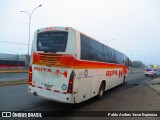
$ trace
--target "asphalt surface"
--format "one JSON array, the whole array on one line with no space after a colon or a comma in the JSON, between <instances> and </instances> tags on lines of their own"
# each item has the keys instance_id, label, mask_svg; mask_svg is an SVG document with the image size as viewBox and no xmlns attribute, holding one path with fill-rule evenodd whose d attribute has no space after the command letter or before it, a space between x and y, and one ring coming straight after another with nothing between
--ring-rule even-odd
<instances>
[{"instance_id":1,"label":"asphalt surface","mask_svg":"<svg viewBox=\"0 0 160 120\"><path fill-rule=\"evenodd\" d=\"M146 77L141 73L133 73L128 76L128 81L126 85L121 85L114 88L106 92L104 98L102 99L93 98L89 100L82 103L73 105L71 104L60 103L35 96L27 92L27 85L20 85L8 86L0 87L0 111L50 111L46 115L50 117L54 114L54 111L72 111L68 114L67 112L64 117L75 115L73 111L160 111L160 95L152 89L145 84L143 83L154 80L154 78ZM112 118L102 118L102 117L98 119L108 120L140 120L145 120L149 118L142 118L139 117L138 119L132 118ZM82 117L77 119L76 115L75 118L68 117L67 119L73 120L78 119L83 119ZM150 118L148 119L151 120L159 120L160 118L154 117L156 118ZM8 118L2 118L2 120L11 120ZM98 118L87 118L87 120L93 119L97 119ZM50 118L44 118L48 120ZM57 119L56 117L55 120Z\"/></svg>"},{"instance_id":2,"label":"asphalt surface","mask_svg":"<svg viewBox=\"0 0 160 120\"><path fill-rule=\"evenodd\" d=\"M24 79L27 79L28 77L28 73L0 73L0 82L13 81Z\"/></svg>"}]
</instances>

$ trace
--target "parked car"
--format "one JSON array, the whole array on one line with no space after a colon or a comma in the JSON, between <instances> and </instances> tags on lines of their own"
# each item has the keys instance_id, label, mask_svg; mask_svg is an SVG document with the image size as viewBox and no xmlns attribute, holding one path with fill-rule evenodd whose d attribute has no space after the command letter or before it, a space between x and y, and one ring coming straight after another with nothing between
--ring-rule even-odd
<instances>
[{"instance_id":1,"label":"parked car","mask_svg":"<svg viewBox=\"0 0 160 120\"><path fill-rule=\"evenodd\" d=\"M146 70L145 68L144 74L146 77L150 76L155 77L160 75L160 71L156 69L152 68L147 68Z\"/></svg>"}]
</instances>

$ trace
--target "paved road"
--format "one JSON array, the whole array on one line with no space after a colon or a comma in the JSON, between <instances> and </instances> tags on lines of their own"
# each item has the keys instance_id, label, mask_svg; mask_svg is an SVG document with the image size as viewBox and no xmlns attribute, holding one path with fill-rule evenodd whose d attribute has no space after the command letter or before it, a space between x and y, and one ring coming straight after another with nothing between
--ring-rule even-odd
<instances>
[{"instance_id":1,"label":"paved road","mask_svg":"<svg viewBox=\"0 0 160 120\"><path fill-rule=\"evenodd\" d=\"M5 81L12 81L17 80L24 79L28 78L28 73L0 73L0 82Z\"/></svg>"},{"instance_id":2,"label":"paved road","mask_svg":"<svg viewBox=\"0 0 160 120\"><path fill-rule=\"evenodd\" d=\"M93 98L85 102L76 105L60 103L48 100L38 97L32 95L27 93L27 85L19 85L3 87L0 87L0 111L65 111L63 110L68 111L68 110L75 111L160 111L160 97L158 93L157 93L149 87L144 84L145 82L153 80L153 78L149 78L144 76L143 73L133 73L128 76L128 83L125 85L121 85L111 90L107 91L103 99L98 100L100 99ZM153 120L158 120L160 119L155 117ZM49 116L50 116L55 113L54 112L49 114ZM145 118L140 119L136 119L139 120L145 120ZM115 119L118 120L123 120L120 118ZM130 118L126 120L135 120ZM69 113L73 115L74 115L74 112ZM76 118L72 118L71 120L78 119ZM114 119L110 118L112 120L116 120ZM68 114L65 115L68 116ZM88 117L87 120L89 119ZM148 119L151 120L153 119Z\"/></svg>"}]
</instances>

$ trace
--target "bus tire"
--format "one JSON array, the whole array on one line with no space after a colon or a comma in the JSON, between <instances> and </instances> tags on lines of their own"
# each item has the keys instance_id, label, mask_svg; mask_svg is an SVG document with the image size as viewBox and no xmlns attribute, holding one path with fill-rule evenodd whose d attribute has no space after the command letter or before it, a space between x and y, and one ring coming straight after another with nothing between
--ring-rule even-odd
<instances>
[{"instance_id":1,"label":"bus tire","mask_svg":"<svg viewBox=\"0 0 160 120\"><path fill-rule=\"evenodd\" d=\"M103 98L105 90L105 82L102 82L100 86L98 94L98 98Z\"/></svg>"}]
</instances>

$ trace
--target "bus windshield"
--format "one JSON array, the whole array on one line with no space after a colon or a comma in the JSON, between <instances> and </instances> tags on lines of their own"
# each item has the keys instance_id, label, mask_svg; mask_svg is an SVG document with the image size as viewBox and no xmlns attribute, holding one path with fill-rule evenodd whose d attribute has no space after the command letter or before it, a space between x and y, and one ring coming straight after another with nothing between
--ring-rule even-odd
<instances>
[{"instance_id":1,"label":"bus windshield","mask_svg":"<svg viewBox=\"0 0 160 120\"><path fill-rule=\"evenodd\" d=\"M65 52L66 48L67 41L68 37L68 32L64 32L60 31L54 32L48 31L46 32L42 32L37 34L37 51L52 52Z\"/></svg>"}]
</instances>

